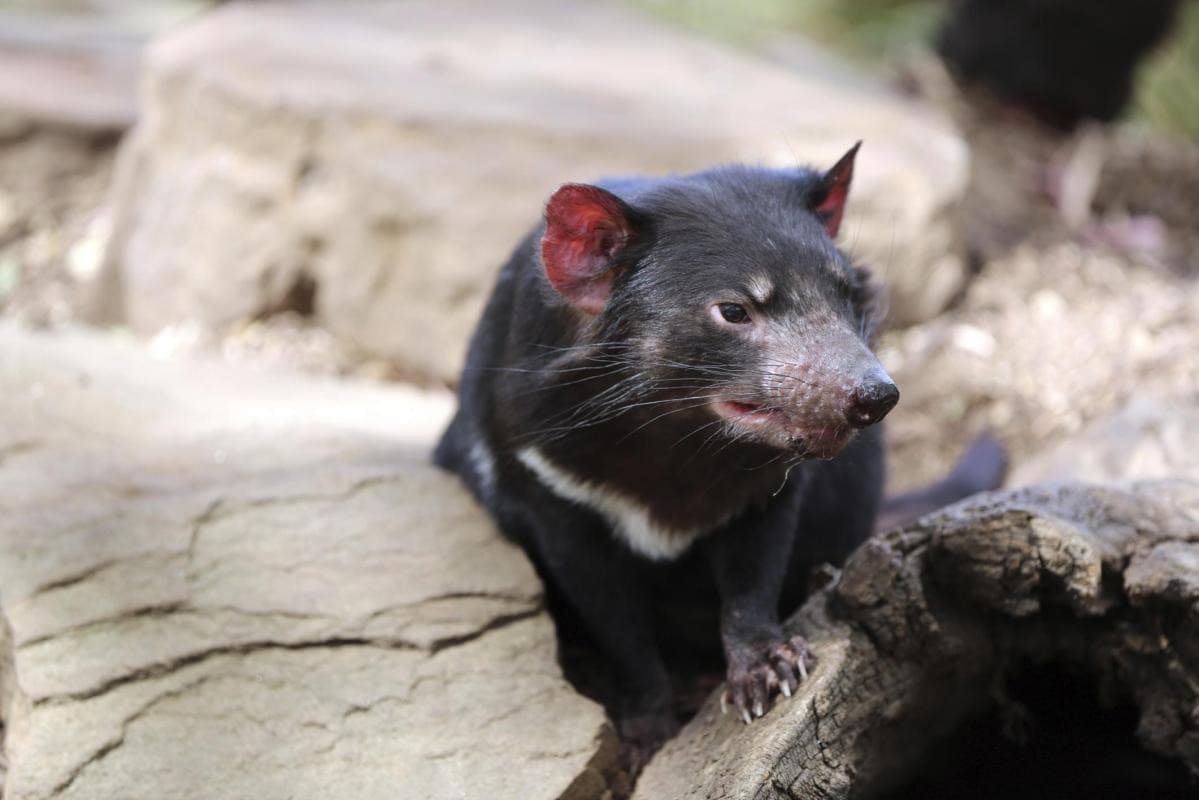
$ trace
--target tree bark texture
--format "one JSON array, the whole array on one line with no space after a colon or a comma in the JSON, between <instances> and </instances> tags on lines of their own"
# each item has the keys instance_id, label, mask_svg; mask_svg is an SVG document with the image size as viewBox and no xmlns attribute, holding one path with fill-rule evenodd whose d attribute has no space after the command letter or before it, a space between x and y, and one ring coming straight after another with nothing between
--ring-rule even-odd
<instances>
[{"instance_id":1,"label":"tree bark texture","mask_svg":"<svg viewBox=\"0 0 1199 800\"><path fill-rule=\"evenodd\" d=\"M1065 724L1053 690L1031 703L1012 689L1016 676L1046 669L1061 676L1067 695L1077 686L1094 686L1095 698L1069 711L1098 717L1056 737L1077 740L1077 751L1100 762L1084 771L1098 783L1109 768L1114 779L1151 789L1154 780L1199 787L1199 642L1199 484L1180 480L1118 485L1050 484L980 495L908 526L873 538L852 556L836 580L812 597L787 625L808 638L819 661L809 680L793 699L779 699L767 717L748 726L721 712L715 695L646 768L633 797L734 799L899 797L949 769L944 760L985 761L995 748L971 751L967 739L979 719L997 731L995 740L1031 764L1045 748L1018 749L1030 730ZM1130 759L1154 759L1151 770L1104 756L1099 743L1118 719L1106 709L1127 707ZM1037 781L1035 773L1006 769L1004 779ZM1063 762L1063 780L1077 781Z\"/></svg>"}]
</instances>

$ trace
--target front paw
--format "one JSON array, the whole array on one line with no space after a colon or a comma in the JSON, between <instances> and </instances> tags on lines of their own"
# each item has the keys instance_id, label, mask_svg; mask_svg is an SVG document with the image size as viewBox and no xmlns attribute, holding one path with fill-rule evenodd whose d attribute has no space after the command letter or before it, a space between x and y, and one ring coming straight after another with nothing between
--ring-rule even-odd
<instances>
[{"instance_id":1,"label":"front paw","mask_svg":"<svg viewBox=\"0 0 1199 800\"><path fill-rule=\"evenodd\" d=\"M773 642L738 645L729 652L726 687L721 697L722 713L731 705L736 708L742 720L746 723L763 716L770 705L771 698L778 692L789 698L801 682L807 678L809 669L814 665L814 658L805 640L799 636Z\"/></svg>"}]
</instances>

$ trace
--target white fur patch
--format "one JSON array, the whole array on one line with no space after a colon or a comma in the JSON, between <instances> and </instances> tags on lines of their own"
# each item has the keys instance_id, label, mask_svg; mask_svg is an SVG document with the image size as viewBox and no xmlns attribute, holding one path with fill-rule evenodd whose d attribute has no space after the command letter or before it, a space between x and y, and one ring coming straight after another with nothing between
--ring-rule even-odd
<instances>
[{"instance_id":1,"label":"white fur patch","mask_svg":"<svg viewBox=\"0 0 1199 800\"><path fill-rule=\"evenodd\" d=\"M519 460L535 473L543 483L559 496L581 504L595 511L607 520L614 530L635 552L652 560L668 560L678 557L709 529L680 530L663 527L652 520L647 508L625 494L601 484L578 479L551 462L535 447L527 447L516 453Z\"/></svg>"},{"instance_id":2,"label":"white fur patch","mask_svg":"<svg viewBox=\"0 0 1199 800\"><path fill-rule=\"evenodd\" d=\"M484 441L478 439L471 447L469 454L469 459L479 480L480 486L484 494L488 496L493 492L495 477L495 458Z\"/></svg>"}]
</instances>

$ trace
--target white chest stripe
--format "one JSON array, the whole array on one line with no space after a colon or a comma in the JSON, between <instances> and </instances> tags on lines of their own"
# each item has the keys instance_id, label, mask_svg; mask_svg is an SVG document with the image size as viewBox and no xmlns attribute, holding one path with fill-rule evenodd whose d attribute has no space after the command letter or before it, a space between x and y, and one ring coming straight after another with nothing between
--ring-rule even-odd
<instances>
[{"instance_id":1,"label":"white chest stripe","mask_svg":"<svg viewBox=\"0 0 1199 800\"><path fill-rule=\"evenodd\" d=\"M540 480L557 495L581 504L597 512L609 522L616 533L636 552L652 560L668 560L680 556L707 529L681 530L666 528L653 522L647 509L635 500L620 492L597 483L579 480L548 460L540 451L533 447L527 447L517 452L518 459L537 475Z\"/></svg>"}]
</instances>

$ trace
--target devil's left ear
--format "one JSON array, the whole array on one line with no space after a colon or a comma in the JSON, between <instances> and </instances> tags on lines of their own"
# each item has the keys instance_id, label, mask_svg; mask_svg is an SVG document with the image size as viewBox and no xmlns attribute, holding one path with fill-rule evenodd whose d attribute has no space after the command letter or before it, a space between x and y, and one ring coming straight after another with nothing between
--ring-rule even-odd
<instances>
[{"instance_id":1,"label":"devil's left ear","mask_svg":"<svg viewBox=\"0 0 1199 800\"><path fill-rule=\"evenodd\" d=\"M828 170L822 177L812 196L811 209L823 223L830 237L836 237L839 230L850 185L852 180L855 157L861 145L860 140Z\"/></svg>"}]
</instances>

